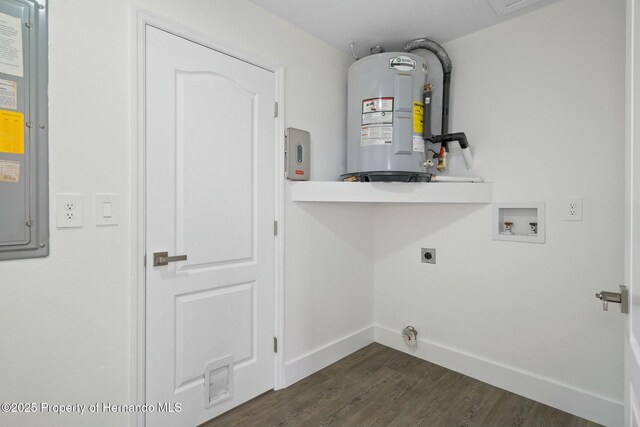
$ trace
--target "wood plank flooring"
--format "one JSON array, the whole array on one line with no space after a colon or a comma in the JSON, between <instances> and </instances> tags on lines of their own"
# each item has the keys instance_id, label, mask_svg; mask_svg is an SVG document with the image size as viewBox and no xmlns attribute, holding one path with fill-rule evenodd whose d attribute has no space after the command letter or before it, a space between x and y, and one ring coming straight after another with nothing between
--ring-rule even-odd
<instances>
[{"instance_id":1,"label":"wood plank flooring","mask_svg":"<svg viewBox=\"0 0 640 427\"><path fill-rule=\"evenodd\" d=\"M202 425L202 427L237 426L426 426L442 427L459 426L533 426L537 427L550 426L598 426L591 422L498 388L379 344L374 343L285 389L276 392L270 391Z\"/></svg>"}]
</instances>

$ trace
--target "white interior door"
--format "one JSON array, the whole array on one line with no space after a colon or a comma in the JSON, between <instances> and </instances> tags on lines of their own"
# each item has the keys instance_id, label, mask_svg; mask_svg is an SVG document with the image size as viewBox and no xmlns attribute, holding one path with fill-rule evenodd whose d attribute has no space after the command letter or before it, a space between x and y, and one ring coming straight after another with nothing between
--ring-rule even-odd
<instances>
[{"instance_id":1,"label":"white interior door","mask_svg":"<svg viewBox=\"0 0 640 427\"><path fill-rule=\"evenodd\" d=\"M274 384L274 319L275 259L273 227L275 213L275 75L271 72L151 26L147 26L145 72L146 152L146 399L148 404L169 403L173 413L158 410L147 414L147 426L193 427L272 388ZM167 252L168 256L187 255L187 260L155 266L153 253Z\"/></svg>"},{"instance_id":2,"label":"white interior door","mask_svg":"<svg viewBox=\"0 0 640 427\"><path fill-rule=\"evenodd\" d=\"M626 250L626 265L625 280L629 289L629 315L625 346L625 426L640 427L640 421L640 7L637 0L627 0L627 157L627 208L626 231L627 241L625 246Z\"/></svg>"}]
</instances>

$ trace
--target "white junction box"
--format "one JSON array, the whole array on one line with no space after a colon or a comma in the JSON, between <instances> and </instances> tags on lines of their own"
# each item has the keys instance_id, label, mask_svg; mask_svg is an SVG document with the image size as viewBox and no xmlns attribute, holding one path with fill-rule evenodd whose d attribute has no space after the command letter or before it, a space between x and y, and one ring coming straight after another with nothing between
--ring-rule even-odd
<instances>
[{"instance_id":1,"label":"white junction box","mask_svg":"<svg viewBox=\"0 0 640 427\"><path fill-rule=\"evenodd\" d=\"M493 203L493 239L507 241L535 243L545 243L545 234L546 230L545 217L545 202L504 202L504 203Z\"/></svg>"}]
</instances>

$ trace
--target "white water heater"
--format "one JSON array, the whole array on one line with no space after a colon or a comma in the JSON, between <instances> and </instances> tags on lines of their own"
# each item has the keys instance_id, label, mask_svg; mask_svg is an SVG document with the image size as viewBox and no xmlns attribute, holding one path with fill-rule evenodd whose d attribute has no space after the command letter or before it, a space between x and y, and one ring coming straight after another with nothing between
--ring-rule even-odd
<instances>
[{"instance_id":1,"label":"white water heater","mask_svg":"<svg viewBox=\"0 0 640 427\"><path fill-rule=\"evenodd\" d=\"M375 181L428 181L430 174L426 173L425 163L424 118L424 92L427 81L427 63L421 56L405 52L375 53L357 61L349 68L348 75L347 174L358 180Z\"/></svg>"}]
</instances>

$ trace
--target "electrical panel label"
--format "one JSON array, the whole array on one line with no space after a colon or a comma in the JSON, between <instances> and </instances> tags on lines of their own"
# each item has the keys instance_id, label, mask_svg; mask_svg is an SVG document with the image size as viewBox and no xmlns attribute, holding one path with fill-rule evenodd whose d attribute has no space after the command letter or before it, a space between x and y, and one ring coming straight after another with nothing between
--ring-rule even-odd
<instances>
[{"instance_id":1,"label":"electrical panel label","mask_svg":"<svg viewBox=\"0 0 640 427\"><path fill-rule=\"evenodd\" d=\"M22 23L21 19L4 13L0 13L0 72L20 77L23 77L23 54L22 31Z\"/></svg>"},{"instance_id":2,"label":"electrical panel label","mask_svg":"<svg viewBox=\"0 0 640 427\"><path fill-rule=\"evenodd\" d=\"M14 81L0 79L0 108L17 109L17 83Z\"/></svg>"},{"instance_id":3,"label":"electrical panel label","mask_svg":"<svg viewBox=\"0 0 640 427\"><path fill-rule=\"evenodd\" d=\"M4 110L0 110L0 153L24 154L24 140L25 136L24 131L25 126L23 113Z\"/></svg>"},{"instance_id":4,"label":"electrical panel label","mask_svg":"<svg viewBox=\"0 0 640 427\"><path fill-rule=\"evenodd\" d=\"M20 162L16 161L0 160L0 182L8 182L15 183L19 182L20 172Z\"/></svg>"},{"instance_id":5,"label":"electrical panel label","mask_svg":"<svg viewBox=\"0 0 640 427\"><path fill-rule=\"evenodd\" d=\"M393 129L393 111L394 97L383 97L362 100L361 146L383 145L392 143Z\"/></svg>"},{"instance_id":6,"label":"electrical panel label","mask_svg":"<svg viewBox=\"0 0 640 427\"><path fill-rule=\"evenodd\" d=\"M413 129L414 133L418 133L422 134L424 130L424 104L420 102L413 102Z\"/></svg>"}]
</instances>

